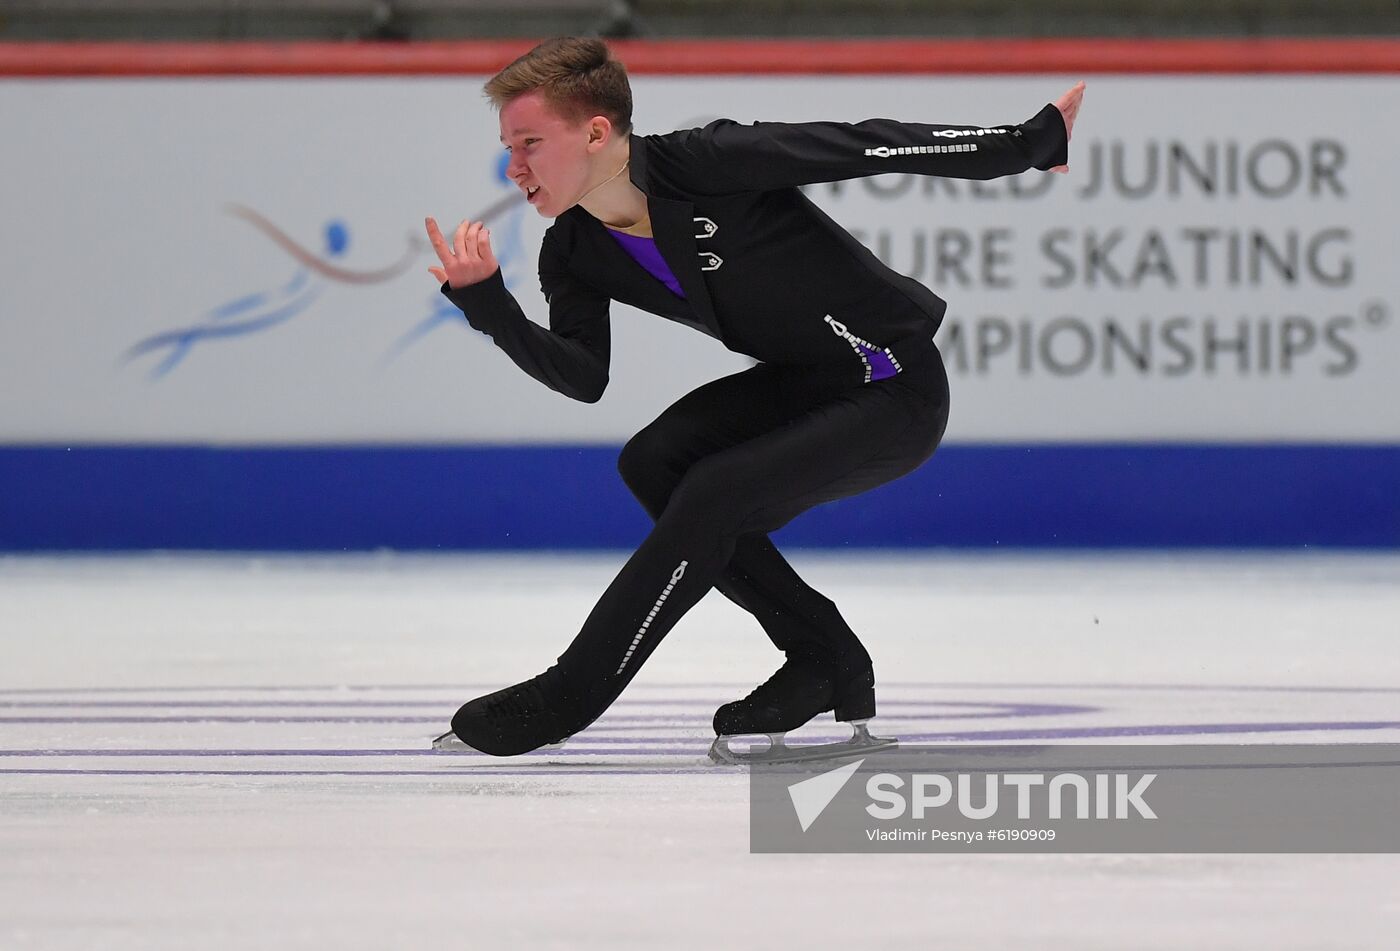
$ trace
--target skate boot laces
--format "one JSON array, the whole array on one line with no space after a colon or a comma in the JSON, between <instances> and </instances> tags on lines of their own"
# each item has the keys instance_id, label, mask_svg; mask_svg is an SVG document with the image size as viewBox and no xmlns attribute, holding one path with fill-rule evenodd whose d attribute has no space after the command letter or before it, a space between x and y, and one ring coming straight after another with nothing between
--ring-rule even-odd
<instances>
[{"instance_id":1,"label":"skate boot laces","mask_svg":"<svg viewBox=\"0 0 1400 951\"><path fill-rule=\"evenodd\" d=\"M790 658L766 680L751 691L741 702L756 706L764 706L784 703L795 694L828 693L833 685L832 675L818 662L809 658Z\"/></svg>"},{"instance_id":2,"label":"skate boot laces","mask_svg":"<svg viewBox=\"0 0 1400 951\"><path fill-rule=\"evenodd\" d=\"M517 720L548 715L557 716L562 713L561 707L563 699L560 688L560 678L554 667L530 679L482 698L481 715L493 720Z\"/></svg>"}]
</instances>

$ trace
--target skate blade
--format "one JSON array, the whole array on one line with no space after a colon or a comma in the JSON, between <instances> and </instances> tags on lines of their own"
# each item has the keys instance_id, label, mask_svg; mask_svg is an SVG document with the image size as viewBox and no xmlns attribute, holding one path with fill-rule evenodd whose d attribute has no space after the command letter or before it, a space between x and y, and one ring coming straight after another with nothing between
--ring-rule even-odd
<instances>
[{"instance_id":1,"label":"skate blade","mask_svg":"<svg viewBox=\"0 0 1400 951\"><path fill-rule=\"evenodd\" d=\"M433 750L445 752L468 753L479 753L479 751L465 743L451 731L432 739L431 746ZM547 752L560 749L568 742L567 738L559 742L543 746L532 752Z\"/></svg>"},{"instance_id":2,"label":"skate blade","mask_svg":"<svg viewBox=\"0 0 1400 951\"><path fill-rule=\"evenodd\" d=\"M767 734L771 744L765 750L740 752L730 749L729 742L734 736L724 735L716 737L709 751L709 758L717 764L728 765L774 764L828 760L864 755L875 751L897 748L898 739L872 736L868 730L867 721L852 721L854 733L851 739L840 743L788 745L784 742L785 734Z\"/></svg>"}]
</instances>

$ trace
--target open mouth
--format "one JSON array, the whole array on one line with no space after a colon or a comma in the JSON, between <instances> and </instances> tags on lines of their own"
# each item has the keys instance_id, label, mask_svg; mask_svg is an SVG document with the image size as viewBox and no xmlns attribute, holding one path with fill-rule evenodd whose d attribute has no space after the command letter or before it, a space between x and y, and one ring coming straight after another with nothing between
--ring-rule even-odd
<instances>
[{"instance_id":1,"label":"open mouth","mask_svg":"<svg viewBox=\"0 0 1400 951\"><path fill-rule=\"evenodd\" d=\"M533 203L540 189L540 186L526 187L527 202Z\"/></svg>"}]
</instances>

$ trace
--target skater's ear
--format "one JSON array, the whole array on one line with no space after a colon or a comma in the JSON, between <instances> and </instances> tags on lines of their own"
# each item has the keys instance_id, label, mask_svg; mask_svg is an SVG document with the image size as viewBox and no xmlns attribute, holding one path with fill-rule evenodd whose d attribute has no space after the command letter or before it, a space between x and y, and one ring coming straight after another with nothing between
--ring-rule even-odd
<instances>
[{"instance_id":1,"label":"skater's ear","mask_svg":"<svg viewBox=\"0 0 1400 951\"><path fill-rule=\"evenodd\" d=\"M588 120L588 148L592 151L596 151L604 147L613 137L614 127L612 122L607 116L597 115Z\"/></svg>"}]
</instances>

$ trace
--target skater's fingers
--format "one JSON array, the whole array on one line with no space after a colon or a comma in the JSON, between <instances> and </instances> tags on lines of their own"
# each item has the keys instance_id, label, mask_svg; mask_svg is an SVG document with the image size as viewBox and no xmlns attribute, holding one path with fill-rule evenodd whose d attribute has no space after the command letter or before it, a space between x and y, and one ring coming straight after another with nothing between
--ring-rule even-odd
<instances>
[{"instance_id":1,"label":"skater's fingers","mask_svg":"<svg viewBox=\"0 0 1400 951\"><path fill-rule=\"evenodd\" d=\"M458 226L454 233L452 244L454 254L460 258L465 256L465 234L470 223L468 219L464 219Z\"/></svg>"},{"instance_id":2,"label":"skater's fingers","mask_svg":"<svg viewBox=\"0 0 1400 951\"><path fill-rule=\"evenodd\" d=\"M1082 100L1086 86L1083 81L1079 81L1068 90L1065 91L1057 101L1056 106L1062 109L1073 107L1077 108L1078 103Z\"/></svg>"},{"instance_id":3,"label":"skater's fingers","mask_svg":"<svg viewBox=\"0 0 1400 951\"><path fill-rule=\"evenodd\" d=\"M1081 80L1063 94L1055 103L1056 108L1060 111L1065 125L1068 139L1072 134L1072 130L1083 99L1085 83Z\"/></svg>"},{"instance_id":4,"label":"skater's fingers","mask_svg":"<svg viewBox=\"0 0 1400 951\"><path fill-rule=\"evenodd\" d=\"M483 222L478 221L470 224L464 235L464 254L468 260L474 261L479 259L480 255L479 243L481 233L483 229Z\"/></svg>"},{"instance_id":5,"label":"skater's fingers","mask_svg":"<svg viewBox=\"0 0 1400 951\"><path fill-rule=\"evenodd\" d=\"M486 269L486 274L494 273L498 266L490 241L490 230L483 227L479 235L478 250L479 256Z\"/></svg>"},{"instance_id":6,"label":"skater's fingers","mask_svg":"<svg viewBox=\"0 0 1400 951\"><path fill-rule=\"evenodd\" d=\"M489 232L484 226L484 222L475 222L465 219L455 228L450 247L435 220L430 217L425 219L425 226L442 267L428 266L428 272L441 283L446 283L454 289L478 283L495 273L498 267L489 243Z\"/></svg>"},{"instance_id":7,"label":"skater's fingers","mask_svg":"<svg viewBox=\"0 0 1400 951\"><path fill-rule=\"evenodd\" d=\"M443 263L447 263L451 256L451 251L437 223L434 218L429 217L424 220L430 243Z\"/></svg>"}]
</instances>

